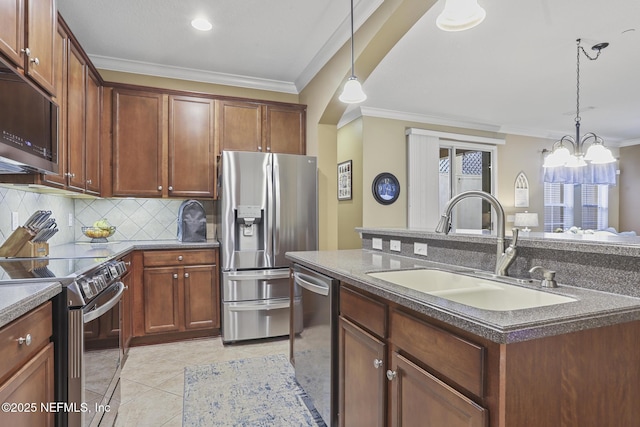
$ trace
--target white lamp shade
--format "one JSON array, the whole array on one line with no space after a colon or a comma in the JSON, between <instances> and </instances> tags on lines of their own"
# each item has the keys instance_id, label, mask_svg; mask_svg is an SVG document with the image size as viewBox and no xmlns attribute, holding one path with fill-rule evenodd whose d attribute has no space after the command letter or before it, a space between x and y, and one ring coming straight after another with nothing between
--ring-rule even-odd
<instances>
[{"instance_id":1,"label":"white lamp shade","mask_svg":"<svg viewBox=\"0 0 640 427\"><path fill-rule=\"evenodd\" d=\"M364 101L367 97L362 88L362 87L356 76L351 76L347 82L345 83L343 91L339 98L340 101L346 103L359 103Z\"/></svg>"},{"instance_id":2,"label":"white lamp shade","mask_svg":"<svg viewBox=\"0 0 640 427\"><path fill-rule=\"evenodd\" d=\"M524 231L530 231L528 227L536 227L539 225L538 220L538 213L533 213L526 212L522 213L516 213L514 220L514 226L519 227L524 227Z\"/></svg>"},{"instance_id":3,"label":"white lamp shade","mask_svg":"<svg viewBox=\"0 0 640 427\"><path fill-rule=\"evenodd\" d=\"M614 162L616 160L613 156L610 150L601 144L592 144L588 149L585 156L585 160L595 164L604 164Z\"/></svg>"},{"instance_id":4,"label":"white lamp shade","mask_svg":"<svg viewBox=\"0 0 640 427\"><path fill-rule=\"evenodd\" d=\"M486 14L485 10L478 4L477 0L446 0L445 7L442 13L437 17L436 24L439 29L446 31L463 31L474 27L481 23L485 18Z\"/></svg>"}]
</instances>

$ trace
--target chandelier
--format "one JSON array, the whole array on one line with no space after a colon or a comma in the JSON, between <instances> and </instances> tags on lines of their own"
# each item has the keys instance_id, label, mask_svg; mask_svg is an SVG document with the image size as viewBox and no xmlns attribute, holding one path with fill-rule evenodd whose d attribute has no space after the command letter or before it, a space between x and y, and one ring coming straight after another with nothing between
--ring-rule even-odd
<instances>
[{"instance_id":1,"label":"chandelier","mask_svg":"<svg viewBox=\"0 0 640 427\"><path fill-rule=\"evenodd\" d=\"M594 56L590 56L581 45L581 39L577 39L577 85L575 128L575 137L568 135L563 136L560 140L554 143L552 152L545 157L543 167L547 168L560 167L564 166L572 168L583 167L590 163L595 165L612 163L616 160L609 149L605 147L603 139L594 133L589 132L581 137L580 130L581 121L580 112L580 56L581 52L591 60L596 60L599 56L602 50L607 47L610 43L598 43L591 48L598 53ZM584 148L587 143L591 144L585 152ZM572 150L571 152L567 146L571 146Z\"/></svg>"}]
</instances>

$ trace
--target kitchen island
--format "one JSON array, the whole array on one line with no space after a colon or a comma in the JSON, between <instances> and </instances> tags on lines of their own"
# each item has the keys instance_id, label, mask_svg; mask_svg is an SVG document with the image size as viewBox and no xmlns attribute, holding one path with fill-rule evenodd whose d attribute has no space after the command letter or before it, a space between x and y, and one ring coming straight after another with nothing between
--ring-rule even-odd
<instances>
[{"instance_id":1,"label":"kitchen island","mask_svg":"<svg viewBox=\"0 0 640 427\"><path fill-rule=\"evenodd\" d=\"M380 250L360 250L297 252L287 253L291 261L328 275L340 281L339 348L333 351L340 367L338 401L340 425L354 426L367 425L466 426L517 427L524 426L575 427L613 425L620 426L637 426L637 403L640 397L640 299L633 296L563 284L549 292L572 297L576 301L543 307L506 311L483 310L417 291L370 276L369 272L423 268L466 269L451 258L455 266ZM540 280L517 285L539 289ZM372 244L365 235L363 246ZM429 258L438 258L435 249ZM477 245L464 242L475 250Z\"/></svg>"}]
</instances>

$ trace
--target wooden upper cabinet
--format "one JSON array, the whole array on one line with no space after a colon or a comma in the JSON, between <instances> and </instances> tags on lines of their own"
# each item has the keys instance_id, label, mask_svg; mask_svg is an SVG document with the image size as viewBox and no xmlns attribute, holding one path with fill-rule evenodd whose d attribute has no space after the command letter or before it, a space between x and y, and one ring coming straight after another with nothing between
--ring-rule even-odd
<instances>
[{"instance_id":1,"label":"wooden upper cabinet","mask_svg":"<svg viewBox=\"0 0 640 427\"><path fill-rule=\"evenodd\" d=\"M267 151L279 153L294 154L306 154L305 136L306 130L306 110L304 106L264 105L264 111L263 134Z\"/></svg>"},{"instance_id":2,"label":"wooden upper cabinet","mask_svg":"<svg viewBox=\"0 0 640 427\"><path fill-rule=\"evenodd\" d=\"M86 79L86 110L85 167L85 192L93 194L100 195L101 186L100 185L101 172L100 167L101 163L100 152L100 138L101 98L101 88L100 83L89 72Z\"/></svg>"},{"instance_id":3,"label":"wooden upper cabinet","mask_svg":"<svg viewBox=\"0 0 640 427\"><path fill-rule=\"evenodd\" d=\"M86 96L86 64L82 56L74 46L70 45L68 56L67 119L67 139L68 149L67 153L68 185L70 189L83 191L85 188L85 120L86 114L85 110Z\"/></svg>"},{"instance_id":4,"label":"wooden upper cabinet","mask_svg":"<svg viewBox=\"0 0 640 427\"><path fill-rule=\"evenodd\" d=\"M65 187L67 180L67 107L67 64L68 46L69 40L68 35L62 26L58 26L55 41L55 85L56 101L59 107L58 114L58 166L59 170L57 174L42 174L43 181L51 186L60 187Z\"/></svg>"},{"instance_id":5,"label":"wooden upper cabinet","mask_svg":"<svg viewBox=\"0 0 640 427\"><path fill-rule=\"evenodd\" d=\"M29 76L45 90L51 94L55 94L55 63L55 43L57 12L55 0L1 0L0 5L0 51L6 55L15 65L24 69L25 73Z\"/></svg>"},{"instance_id":6,"label":"wooden upper cabinet","mask_svg":"<svg viewBox=\"0 0 640 427\"><path fill-rule=\"evenodd\" d=\"M22 49L24 49L25 35L25 30L24 26L25 20L25 5L24 0L2 0L0 3L0 51L16 65L22 67L23 65L23 58Z\"/></svg>"},{"instance_id":7,"label":"wooden upper cabinet","mask_svg":"<svg viewBox=\"0 0 640 427\"><path fill-rule=\"evenodd\" d=\"M54 94L55 70L54 60L55 56L54 47L54 42L56 33L57 13L56 4L55 0L27 0L27 7L26 11L27 25L26 49L29 49L25 62L25 71L30 76L48 92Z\"/></svg>"},{"instance_id":8,"label":"wooden upper cabinet","mask_svg":"<svg viewBox=\"0 0 640 427\"><path fill-rule=\"evenodd\" d=\"M216 124L219 150L251 151L296 154L306 154L305 134L306 106L291 104L274 104L237 100L218 100L217 105L217 113Z\"/></svg>"},{"instance_id":9,"label":"wooden upper cabinet","mask_svg":"<svg viewBox=\"0 0 640 427\"><path fill-rule=\"evenodd\" d=\"M215 196L216 183L214 123L215 117L215 103L213 99L169 95L168 128L168 196L196 198L200 197L211 198Z\"/></svg>"},{"instance_id":10,"label":"wooden upper cabinet","mask_svg":"<svg viewBox=\"0 0 640 427\"><path fill-rule=\"evenodd\" d=\"M216 125L218 136L218 146L220 150L251 151L263 151L262 142L262 107L260 103L232 100L219 100L217 103L217 116Z\"/></svg>"},{"instance_id":11,"label":"wooden upper cabinet","mask_svg":"<svg viewBox=\"0 0 640 427\"><path fill-rule=\"evenodd\" d=\"M163 95L158 93L121 89L113 90L113 135L112 160L113 168L112 183L114 196L151 197L161 197L163 189L162 175L163 159L162 147L163 127Z\"/></svg>"}]
</instances>

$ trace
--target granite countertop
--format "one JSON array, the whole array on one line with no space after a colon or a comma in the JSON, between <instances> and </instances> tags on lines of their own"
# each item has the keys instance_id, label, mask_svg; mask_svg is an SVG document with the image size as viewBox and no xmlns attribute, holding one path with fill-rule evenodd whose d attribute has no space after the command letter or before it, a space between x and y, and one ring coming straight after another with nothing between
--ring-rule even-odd
<instances>
[{"instance_id":1,"label":"granite countertop","mask_svg":"<svg viewBox=\"0 0 640 427\"><path fill-rule=\"evenodd\" d=\"M118 258L134 250L173 249L203 249L220 247L217 240L210 240L196 243L186 242L180 242L176 240L156 240L152 241L118 241L103 243L75 242L50 247L49 260L58 259L94 259L95 263L83 263L82 269L75 272L67 277L73 277L91 269L98 264L108 260ZM0 328L53 297L61 292L62 285L54 279L41 278L37 280L31 279L23 282L19 280L0 281Z\"/></svg>"},{"instance_id":2,"label":"granite countertop","mask_svg":"<svg viewBox=\"0 0 640 427\"><path fill-rule=\"evenodd\" d=\"M208 240L204 242L181 242L172 238L171 240L150 240L128 241L111 241L104 243L74 242L50 247L49 256L50 259L59 258L118 258L133 250L176 249L203 249L220 247L218 240Z\"/></svg>"},{"instance_id":3,"label":"granite countertop","mask_svg":"<svg viewBox=\"0 0 640 427\"><path fill-rule=\"evenodd\" d=\"M640 320L640 299L617 294L591 290L560 284L558 288L545 291L573 297L578 301L549 306L509 311L483 310L417 291L369 276L367 272L419 268L451 268L460 269L461 267L443 264L377 251L358 249L354 250L287 252L287 258L291 260L411 309L498 343L511 343L636 320ZM534 284L521 286L541 290L535 281Z\"/></svg>"},{"instance_id":4,"label":"granite countertop","mask_svg":"<svg viewBox=\"0 0 640 427\"><path fill-rule=\"evenodd\" d=\"M0 286L0 328L52 298L62 291L60 282L18 283L8 284Z\"/></svg>"}]
</instances>

